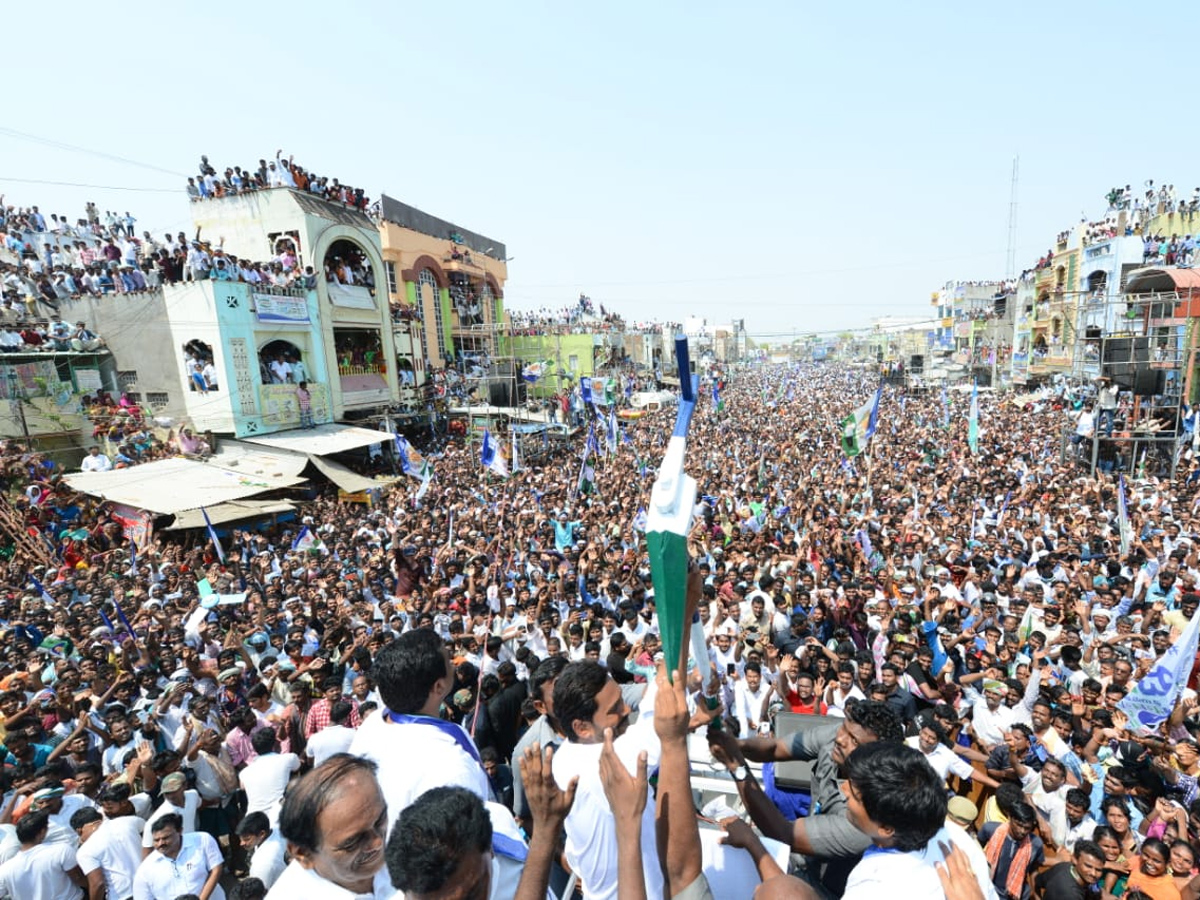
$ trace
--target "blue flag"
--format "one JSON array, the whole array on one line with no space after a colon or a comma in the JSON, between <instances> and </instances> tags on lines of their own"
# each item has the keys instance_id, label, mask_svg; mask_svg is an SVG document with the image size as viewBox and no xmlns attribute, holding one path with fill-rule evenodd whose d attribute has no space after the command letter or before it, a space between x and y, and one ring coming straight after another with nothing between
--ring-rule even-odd
<instances>
[{"instance_id":1,"label":"blue flag","mask_svg":"<svg viewBox=\"0 0 1200 900\"><path fill-rule=\"evenodd\" d=\"M35 577L31 575L29 580L40 598L44 600L48 604L54 604L54 599L39 580Z\"/></svg>"},{"instance_id":2,"label":"blue flag","mask_svg":"<svg viewBox=\"0 0 1200 900\"><path fill-rule=\"evenodd\" d=\"M119 620L128 633L130 637L136 641L136 635L131 624L124 613L114 596L113 603L114 607Z\"/></svg>"},{"instance_id":3,"label":"blue flag","mask_svg":"<svg viewBox=\"0 0 1200 900\"><path fill-rule=\"evenodd\" d=\"M587 405L594 405L595 402L592 389L592 379L589 377L580 377L580 393L583 403Z\"/></svg>"},{"instance_id":4,"label":"blue flag","mask_svg":"<svg viewBox=\"0 0 1200 900\"><path fill-rule=\"evenodd\" d=\"M1200 614L1193 614L1183 633L1158 660L1150 671L1136 683L1132 691L1118 703L1117 707L1128 715L1132 729L1143 734L1155 731L1170 716L1191 672L1200 636Z\"/></svg>"},{"instance_id":5,"label":"blue flag","mask_svg":"<svg viewBox=\"0 0 1200 900\"><path fill-rule=\"evenodd\" d=\"M488 469L502 476L508 476L507 464L503 456L499 451L498 443L490 436L490 431L485 429L481 447L481 462L484 468Z\"/></svg>"},{"instance_id":6,"label":"blue flag","mask_svg":"<svg viewBox=\"0 0 1200 900\"><path fill-rule=\"evenodd\" d=\"M111 634L115 635L117 630L111 620L107 615L102 608L96 608L99 614L105 627L106 627Z\"/></svg>"},{"instance_id":7,"label":"blue flag","mask_svg":"<svg viewBox=\"0 0 1200 900\"><path fill-rule=\"evenodd\" d=\"M207 531L219 561L223 566L225 563L225 556L218 536L210 520L204 507L199 507L204 519Z\"/></svg>"},{"instance_id":8,"label":"blue flag","mask_svg":"<svg viewBox=\"0 0 1200 900\"><path fill-rule=\"evenodd\" d=\"M411 463L408 452L408 442L403 436L396 434L394 438L395 448L402 472L407 475L412 475L416 474Z\"/></svg>"}]
</instances>

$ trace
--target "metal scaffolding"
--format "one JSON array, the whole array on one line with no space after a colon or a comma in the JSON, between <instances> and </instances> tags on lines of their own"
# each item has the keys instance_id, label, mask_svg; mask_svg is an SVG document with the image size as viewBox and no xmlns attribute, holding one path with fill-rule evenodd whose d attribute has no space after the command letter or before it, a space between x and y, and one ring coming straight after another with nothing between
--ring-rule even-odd
<instances>
[{"instance_id":1,"label":"metal scaffolding","mask_svg":"<svg viewBox=\"0 0 1200 900\"><path fill-rule=\"evenodd\" d=\"M1112 416L1103 415L1094 401L1095 426L1090 440L1079 440L1074 425L1066 427L1063 438L1063 455L1073 453L1089 469L1140 477L1174 475L1183 436L1183 407L1188 373L1192 366L1192 320L1186 314L1184 298L1177 291L1122 294L1109 299L1099 294L1080 294L1076 300L1075 320L1077 333L1072 374L1080 383L1096 373L1119 387L1118 407Z\"/></svg>"}]
</instances>

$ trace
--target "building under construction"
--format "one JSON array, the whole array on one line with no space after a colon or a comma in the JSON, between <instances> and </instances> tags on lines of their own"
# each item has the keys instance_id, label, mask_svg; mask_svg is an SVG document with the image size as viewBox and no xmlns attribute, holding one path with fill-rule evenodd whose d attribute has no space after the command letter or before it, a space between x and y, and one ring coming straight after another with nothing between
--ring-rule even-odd
<instances>
[{"instance_id":1,"label":"building under construction","mask_svg":"<svg viewBox=\"0 0 1200 900\"><path fill-rule=\"evenodd\" d=\"M1095 427L1090 439L1080 439L1075 424L1066 428L1063 445L1065 453L1075 453L1087 469L1142 477L1174 475L1184 441L1184 405L1190 405L1195 389L1196 318L1200 317L1200 272L1187 268L1161 267L1139 269L1129 273L1121 293L1098 292L1078 298L1076 320L1082 340L1076 343L1072 373L1078 381L1108 378L1119 390L1117 409L1111 416L1097 408L1094 398L1085 403L1095 414Z\"/></svg>"}]
</instances>

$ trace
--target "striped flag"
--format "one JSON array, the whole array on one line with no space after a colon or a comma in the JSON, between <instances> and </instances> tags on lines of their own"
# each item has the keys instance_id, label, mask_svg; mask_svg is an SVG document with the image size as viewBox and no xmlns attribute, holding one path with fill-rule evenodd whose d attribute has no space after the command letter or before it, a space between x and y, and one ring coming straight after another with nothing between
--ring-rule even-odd
<instances>
[{"instance_id":1,"label":"striped flag","mask_svg":"<svg viewBox=\"0 0 1200 900\"><path fill-rule=\"evenodd\" d=\"M1131 542L1132 531L1129 519L1125 489L1125 479L1123 473L1118 476L1117 504L1118 510L1118 524L1121 556L1124 557L1128 555Z\"/></svg>"},{"instance_id":2,"label":"striped flag","mask_svg":"<svg viewBox=\"0 0 1200 900\"><path fill-rule=\"evenodd\" d=\"M53 605L55 601L40 581L35 577L30 574L29 580L40 598L48 605Z\"/></svg>"},{"instance_id":3,"label":"striped flag","mask_svg":"<svg viewBox=\"0 0 1200 900\"><path fill-rule=\"evenodd\" d=\"M968 420L968 443L972 454L978 453L979 431L979 412L978 391L977 382L972 386L972 395Z\"/></svg>"},{"instance_id":4,"label":"striped flag","mask_svg":"<svg viewBox=\"0 0 1200 900\"><path fill-rule=\"evenodd\" d=\"M204 519L207 531L219 561L223 566L225 563L225 556L218 536L214 528L204 507L199 507Z\"/></svg>"},{"instance_id":5,"label":"striped flag","mask_svg":"<svg viewBox=\"0 0 1200 900\"><path fill-rule=\"evenodd\" d=\"M866 449L877 427L878 421L878 412L882 391L882 385L877 390L873 399L852 412L841 422L842 434L842 448L848 457L857 456Z\"/></svg>"}]
</instances>

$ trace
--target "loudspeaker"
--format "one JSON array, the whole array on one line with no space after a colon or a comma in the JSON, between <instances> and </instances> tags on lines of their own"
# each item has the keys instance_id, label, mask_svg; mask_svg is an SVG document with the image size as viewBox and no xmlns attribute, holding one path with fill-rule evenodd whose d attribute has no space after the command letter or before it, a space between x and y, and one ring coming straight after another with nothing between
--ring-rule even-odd
<instances>
[{"instance_id":1,"label":"loudspeaker","mask_svg":"<svg viewBox=\"0 0 1200 900\"><path fill-rule=\"evenodd\" d=\"M826 716L779 712L775 720L774 735L777 739L787 741L799 732L811 730L825 726L836 720ZM815 761L806 761L795 760L775 764L775 781L781 787L793 790L810 790Z\"/></svg>"},{"instance_id":2,"label":"loudspeaker","mask_svg":"<svg viewBox=\"0 0 1200 900\"><path fill-rule=\"evenodd\" d=\"M512 407L525 403L527 394L524 382L519 383L514 392L512 380L507 379L489 380L488 385L488 392L489 404L493 406Z\"/></svg>"},{"instance_id":3,"label":"loudspeaker","mask_svg":"<svg viewBox=\"0 0 1200 900\"><path fill-rule=\"evenodd\" d=\"M922 372L924 363L924 355L912 355L910 358L910 363L909 368L911 372Z\"/></svg>"},{"instance_id":4,"label":"loudspeaker","mask_svg":"<svg viewBox=\"0 0 1200 900\"><path fill-rule=\"evenodd\" d=\"M1132 391L1137 396L1152 396L1164 393L1166 386L1165 370L1141 367L1134 372Z\"/></svg>"},{"instance_id":5,"label":"loudspeaker","mask_svg":"<svg viewBox=\"0 0 1200 900\"><path fill-rule=\"evenodd\" d=\"M1102 374L1106 375L1124 389L1133 389L1135 374L1140 365L1149 361L1149 337L1145 336L1109 338L1103 345Z\"/></svg>"},{"instance_id":6,"label":"loudspeaker","mask_svg":"<svg viewBox=\"0 0 1200 900\"><path fill-rule=\"evenodd\" d=\"M512 399L511 382L507 380L493 380L488 382L488 390L489 404L493 406L506 407L512 406Z\"/></svg>"}]
</instances>

